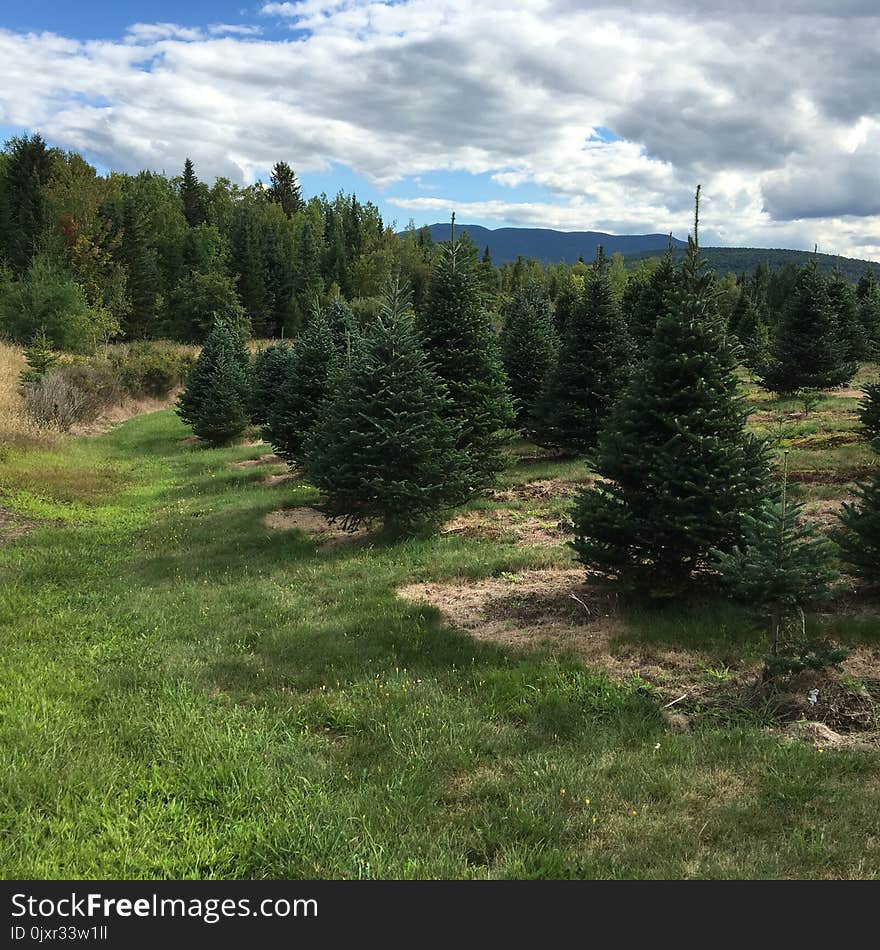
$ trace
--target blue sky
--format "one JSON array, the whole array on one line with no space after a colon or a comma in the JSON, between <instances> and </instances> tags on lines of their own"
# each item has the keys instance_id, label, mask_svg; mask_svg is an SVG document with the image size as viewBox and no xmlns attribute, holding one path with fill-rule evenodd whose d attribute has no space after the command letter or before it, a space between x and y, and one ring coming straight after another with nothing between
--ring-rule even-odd
<instances>
[{"instance_id":1,"label":"blue sky","mask_svg":"<svg viewBox=\"0 0 880 950\"><path fill-rule=\"evenodd\" d=\"M51 143L80 151L100 168L177 170L190 155L203 179L224 175L243 183L266 177L273 161L285 158L297 171L306 193L354 191L400 225L446 220L454 208L461 222L629 233L687 233L691 225L693 190L703 184L703 243L810 248L876 259L880 256L880 105L874 92L880 68L880 11L873 0L851 0L834 10L793 0L778 0L772 17L763 17L755 0L702 0L697 18L692 0L594 0L588 5L571 0L329 0L82 2L5 3L0 11L0 135L39 129Z\"/></svg>"}]
</instances>

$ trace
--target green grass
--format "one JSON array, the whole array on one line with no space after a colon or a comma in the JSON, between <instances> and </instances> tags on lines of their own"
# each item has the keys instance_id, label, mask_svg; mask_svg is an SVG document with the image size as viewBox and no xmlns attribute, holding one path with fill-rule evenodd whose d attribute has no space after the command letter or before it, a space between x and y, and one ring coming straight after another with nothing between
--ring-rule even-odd
<instances>
[{"instance_id":1,"label":"green grass","mask_svg":"<svg viewBox=\"0 0 880 950\"><path fill-rule=\"evenodd\" d=\"M321 550L299 534L265 530L262 516L279 506L315 502L315 490L302 484L261 485L259 470L230 468L229 461L261 454L259 449L206 450L180 443L188 433L170 411L137 418L102 437L11 457L0 465L1 503L45 520L39 532L0 549L0 869L8 878L557 877L880 877L880 839L876 836L880 755L785 744L747 720L679 735L666 730L655 694L637 678L619 683L569 657L543 652L525 657L477 642L443 625L435 610L397 599L394 588L412 581L482 577L560 562L559 552L443 535L385 546ZM632 637L703 648L715 669L761 649L740 613L711 606L632 616ZM582 464L569 461L511 468L508 482L586 474ZM880 642L880 624L861 624L859 638Z\"/></svg>"}]
</instances>

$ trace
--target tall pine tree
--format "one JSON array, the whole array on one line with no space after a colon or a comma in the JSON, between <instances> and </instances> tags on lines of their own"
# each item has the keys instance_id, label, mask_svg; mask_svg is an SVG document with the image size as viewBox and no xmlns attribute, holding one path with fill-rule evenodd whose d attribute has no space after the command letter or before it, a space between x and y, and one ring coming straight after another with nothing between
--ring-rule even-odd
<instances>
[{"instance_id":1,"label":"tall pine tree","mask_svg":"<svg viewBox=\"0 0 880 950\"><path fill-rule=\"evenodd\" d=\"M575 453L587 452L594 447L606 415L626 384L630 371L632 344L611 284L608 263L600 246L593 271L588 277L583 290L572 307L555 366L551 370L535 410L535 437L539 444L551 446Z\"/></svg>"},{"instance_id":2,"label":"tall pine tree","mask_svg":"<svg viewBox=\"0 0 880 950\"><path fill-rule=\"evenodd\" d=\"M130 303L130 309L124 327L127 338L139 339L153 335L161 303L161 278L157 256L150 239L150 221L142 200L132 189L128 189L123 200L121 257L127 268L128 277L126 288Z\"/></svg>"},{"instance_id":3,"label":"tall pine tree","mask_svg":"<svg viewBox=\"0 0 880 950\"><path fill-rule=\"evenodd\" d=\"M647 349L653 336L656 324L666 311L669 296L674 287L677 275L670 250L651 273L639 279L632 279L627 282L621 305L625 320L634 345L634 354L636 359L640 359Z\"/></svg>"},{"instance_id":4,"label":"tall pine tree","mask_svg":"<svg viewBox=\"0 0 880 950\"><path fill-rule=\"evenodd\" d=\"M867 343L862 325L859 318L859 303L855 288L844 277L837 267L825 283L831 308L837 323L838 344L842 360L857 368L857 363L866 357Z\"/></svg>"},{"instance_id":5,"label":"tall pine tree","mask_svg":"<svg viewBox=\"0 0 880 950\"><path fill-rule=\"evenodd\" d=\"M268 190L268 194L271 200L280 206L288 218L304 209L305 205L301 193L301 189L294 172L288 163L279 160L274 166L271 175L271 185Z\"/></svg>"},{"instance_id":6,"label":"tall pine tree","mask_svg":"<svg viewBox=\"0 0 880 950\"><path fill-rule=\"evenodd\" d=\"M204 187L195 174L193 162L187 156L180 185L180 194L183 206L184 215L190 228L194 228L206 222L208 217L206 196Z\"/></svg>"},{"instance_id":7,"label":"tall pine tree","mask_svg":"<svg viewBox=\"0 0 880 950\"><path fill-rule=\"evenodd\" d=\"M880 290L872 269L868 269L860 278L856 290L859 312L859 320L865 345L865 354L868 359L880 359Z\"/></svg>"},{"instance_id":8,"label":"tall pine tree","mask_svg":"<svg viewBox=\"0 0 880 950\"><path fill-rule=\"evenodd\" d=\"M49 224L45 189L61 159L60 153L48 146L38 133L30 137L16 137L7 142L5 148L5 159L0 166L0 262L5 258L15 276L20 276L27 270L42 241Z\"/></svg>"},{"instance_id":9,"label":"tall pine tree","mask_svg":"<svg viewBox=\"0 0 880 950\"><path fill-rule=\"evenodd\" d=\"M507 376L509 388L514 400L518 424L529 432L533 429L536 404L544 388L548 375L555 363L559 344L549 303L539 287L532 285L517 293L508 308L500 339L502 359Z\"/></svg>"},{"instance_id":10,"label":"tall pine tree","mask_svg":"<svg viewBox=\"0 0 880 950\"><path fill-rule=\"evenodd\" d=\"M501 448L506 432L514 421L513 403L508 392L494 329L481 304L475 259L454 236L451 243L439 246L424 308L420 315L417 327L429 360L448 389L451 401L446 410L451 424L458 430L459 447L470 459L471 484L474 489L491 484L505 464Z\"/></svg>"},{"instance_id":11,"label":"tall pine tree","mask_svg":"<svg viewBox=\"0 0 880 950\"><path fill-rule=\"evenodd\" d=\"M602 480L580 494L573 517L575 530L574 549L586 568L658 597L680 592L695 571L705 566L714 550L728 551L741 539L744 515L754 513L765 496L770 474L766 445L745 432L747 411L738 392L735 354L716 306L714 280L700 256L696 239L691 237L687 255L665 312L660 318L643 363L610 416L600 436L595 467Z\"/></svg>"}]
</instances>

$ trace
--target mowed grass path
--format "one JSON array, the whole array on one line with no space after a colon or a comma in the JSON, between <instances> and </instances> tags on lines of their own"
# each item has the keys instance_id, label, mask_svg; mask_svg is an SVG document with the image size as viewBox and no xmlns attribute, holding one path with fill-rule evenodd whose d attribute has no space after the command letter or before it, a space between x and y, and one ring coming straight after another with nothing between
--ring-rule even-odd
<instances>
[{"instance_id":1,"label":"mowed grass path","mask_svg":"<svg viewBox=\"0 0 880 950\"><path fill-rule=\"evenodd\" d=\"M189 434L170 411L134 419L107 435L0 461L0 489L8 506L46 520L35 534L0 548L0 870L6 878L741 877L876 877L880 871L880 756L785 743L749 721L674 736L662 723L658 700L637 680L618 684L573 659L547 653L525 657L474 641L444 626L436 612L396 599L394 588L411 581L483 576L562 563L565 551L440 536L393 546L322 551L301 535L266 530L262 517L273 508L316 500L307 485L262 486L259 470L230 468L228 461L259 455L260 447L209 451L180 443Z\"/></svg>"}]
</instances>

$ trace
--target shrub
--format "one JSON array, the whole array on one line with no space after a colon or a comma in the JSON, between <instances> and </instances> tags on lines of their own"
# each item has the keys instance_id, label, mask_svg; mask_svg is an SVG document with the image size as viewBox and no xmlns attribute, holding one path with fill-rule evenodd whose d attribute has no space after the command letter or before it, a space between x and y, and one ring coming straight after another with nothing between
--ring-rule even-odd
<instances>
[{"instance_id":1,"label":"shrub","mask_svg":"<svg viewBox=\"0 0 880 950\"><path fill-rule=\"evenodd\" d=\"M118 404L124 395L119 375L109 361L102 357L89 360L81 360L59 367L58 371L69 384L82 392L90 405L92 415L96 415L103 407Z\"/></svg>"},{"instance_id":2,"label":"shrub","mask_svg":"<svg viewBox=\"0 0 880 950\"><path fill-rule=\"evenodd\" d=\"M132 397L147 396L157 398L164 397L185 382L195 362L196 357L193 351L167 344L142 342L128 345L113 347L108 354L108 359L119 377L121 389Z\"/></svg>"},{"instance_id":3,"label":"shrub","mask_svg":"<svg viewBox=\"0 0 880 950\"><path fill-rule=\"evenodd\" d=\"M89 421L97 415L101 405L93 397L69 378L64 368L52 368L37 380L26 384L24 391L25 408L28 415L37 425L66 432L75 424Z\"/></svg>"}]
</instances>

